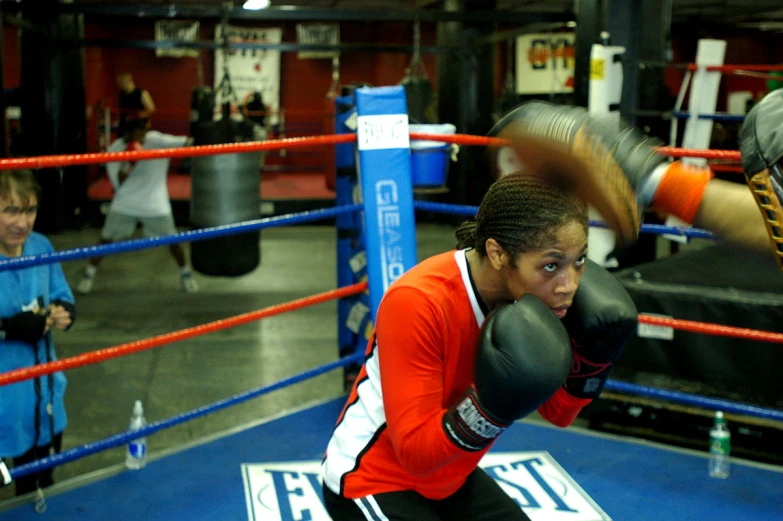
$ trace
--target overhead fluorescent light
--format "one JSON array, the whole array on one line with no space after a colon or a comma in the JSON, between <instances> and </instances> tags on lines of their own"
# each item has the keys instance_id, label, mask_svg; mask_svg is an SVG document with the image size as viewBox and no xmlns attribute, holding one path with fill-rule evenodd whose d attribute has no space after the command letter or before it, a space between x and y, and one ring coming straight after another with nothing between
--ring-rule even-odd
<instances>
[{"instance_id":1,"label":"overhead fluorescent light","mask_svg":"<svg viewBox=\"0 0 783 521\"><path fill-rule=\"evenodd\" d=\"M258 10L268 8L272 2L269 0L246 0L243 6L244 9L249 10Z\"/></svg>"}]
</instances>

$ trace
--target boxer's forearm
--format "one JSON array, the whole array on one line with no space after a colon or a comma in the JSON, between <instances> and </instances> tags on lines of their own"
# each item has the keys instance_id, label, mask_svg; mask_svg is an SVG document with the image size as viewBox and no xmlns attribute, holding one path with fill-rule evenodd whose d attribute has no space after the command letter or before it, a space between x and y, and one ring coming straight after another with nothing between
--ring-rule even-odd
<instances>
[{"instance_id":1,"label":"boxer's forearm","mask_svg":"<svg viewBox=\"0 0 783 521\"><path fill-rule=\"evenodd\" d=\"M697 227L705 229L719 235L723 240L764 252L770 251L770 242L763 218L751 192L746 185L713 178L708 184L693 223Z\"/></svg>"}]
</instances>

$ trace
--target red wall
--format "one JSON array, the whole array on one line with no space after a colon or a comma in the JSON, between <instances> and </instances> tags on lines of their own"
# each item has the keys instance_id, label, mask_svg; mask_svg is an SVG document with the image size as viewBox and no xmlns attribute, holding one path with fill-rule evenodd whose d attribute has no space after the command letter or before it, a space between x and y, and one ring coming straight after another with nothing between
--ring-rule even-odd
<instances>
[{"instance_id":1,"label":"red wall","mask_svg":"<svg viewBox=\"0 0 783 521\"><path fill-rule=\"evenodd\" d=\"M154 50L104 47L85 48L85 98L88 109L88 148L93 152L106 145L99 142L99 127L102 123L104 107L116 108L118 95L115 76L122 72L130 72L138 86L149 91L157 107L152 123L153 128L176 134L188 134L192 90L199 85L214 86L214 51L202 50L200 59L156 57ZM294 51L281 54L281 74L280 107L285 111L286 137L327 133L330 129L326 95L332 82L331 59L299 59ZM397 84L401 81L412 57L406 53L391 53L346 52L341 55L340 81L343 85L355 82L365 82L376 86ZM341 27L341 43L350 43L410 45L413 40L413 25L401 23L343 23ZM126 18L91 18L85 21L85 38L111 40L154 40L154 20ZM5 25L5 87L19 87L18 36L15 28ZM289 152L284 162L320 167L325 161L321 150ZM436 55L424 54L423 60L428 76L437 88ZM283 42L296 42L296 25L292 23L269 24L283 29ZM422 24L422 45L435 45L435 24ZM214 39L214 23L201 22L200 39L210 41ZM284 160L271 153L267 162L278 163Z\"/></svg>"},{"instance_id":2,"label":"red wall","mask_svg":"<svg viewBox=\"0 0 783 521\"><path fill-rule=\"evenodd\" d=\"M159 111L154 120L160 131L187 133L191 94L192 90L201 84L214 85L214 51L202 51L200 59L186 58L157 58L153 50L105 48L87 48L86 57L86 99L88 106L102 102L114 107L118 94L115 78L119 72L131 72L137 84L149 91ZM287 127L293 131L289 136L299 134L297 130L322 132L326 94L331 84L331 59L298 59L296 52L283 52L281 58L281 84L280 105L286 112ZM342 53L340 73L342 85L361 80L376 85L397 84L402 78L411 58L410 54L392 53ZM342 24L341 39L343 43L408 44L412 41L411 24ZM136 40L154 40L154 23L150 20L107 19L102 21L90 21L85 26L85 37ZM283 42L296 41L295 24L274 24L269 27L283 27ZM434 55L425 55L424 60L431 81L436 82ZM214 26L204 23L201 27L201 40L214 39ZM434 43L434 33L423 35L423 45ZM202 69L202 82L199 81L199 63Z\"/></svg>"},{"instance_id":3,"label":"red wall","mask_svg":"<svg viewBox=\"0 0 783 521\"><path fill-rule=\"evenodd\" d=\"M155 57L155 50L103 47L85 47L85 91L88 151L101 151L107 144L101 139L105 108L116 109L118 93L115 77L122 72L130 72L138 86L149 91L158 109L152 120L153 129L175 134L188 134L192 90L201 85L214 86L214 51L202 50L200 58L179 58ZM285 112L285 137L331 133L332 118L326 96L332 82L332 65L330 59L299 59L296 52L283 52L281 56L280 108ZM411 60L411 54L402 53L345 52L341 55L340 81L343 85L355 82L363 82L378 86L400 83ZM154 19L92 17L85 21L84 34L85 39L147 41L154 40ZM349 43L410 45L413 40L413 25L398 23L346 23L341 25L341 43ZM324 149L290 151L283 157L279 154L268 154L267 164L286 164L290 168L312 171L322 170L334 161ZM20 83L19 41L17 28L4 25L4 76L6 88L18 88ZM436 55L426 53L422 58L429 78L436 85ZM296 42L296 23L269 24L283 29L283 42ZM435 45L434 24L422 24L422 45ZM200 40L214 41L214 22L201 22ZM93 167L90 178L98 177L98 169ZM172 168L176 169L180 162L173 162ZM110 120L116 121L116 112Z\"/></svg>"},{"instance_id":4,"label":"red wall","mask_svg":"<svg viewBox=\"0 0 783 521\"><path fill-rule=\"evenodd\" d=\"M138 85L149 90L158 108L153 125L162 131L187 134L191 91L201 83L212 86L214 79L214 56L212 51L202 51L200 59L186 58L157 58L153 50L101 47L85 48L86 103L88 107L90 150L98 150L97 131L102 105L115 107L118 93L115 76L122 71L132 73ZM295 52L284 52L281 61L281 108L286 111L287 136L316 134L328 131L326 94L331 83L331 60L300 60ZM411 58L410 54L393 53L345 52L341 58L341 84L361 81L376 85L397 84L402 78ZM755 33L727 36L726 63L783 63L783 34ZM412 25L404 23L345 23L340 25L342 43L407 44L412 43ZM125 40L154 40L154 20L127 18L90 18L85 23L85 38ZM20 73L18 35L17 29L7 24L4 28L4 75L6 88L18 87ZM749 90L760 95L766 92L766 79L731 76L723 79L719 103L722 111L729 91ZM697 37L704 36L691 33L679 32L673 31L673 52L675 62L691 62L695 55ZM497 45L495 56L497 66L496 93L502 89L505 76L505 45ZM428 76L437 88L437 55L426 53L423 57ZM665 74L671 92L675 96L682 80L683 71L668 69ZM283 42L296 42L295 23L281 23L269 25L283 28ZM434 45L436 41L434 24L422 24L422 45ZM214 23L201 23L201 40L212 40L214 36Z\"/></svg>"},{"instance_id":5,"label":"red wall","mask_svg":"<svg viewBox=\"0 0 783 521\"><path fill-rule=\"evenodd\" d=\"M213 60L211 52L203 52L201 58L183 58L155 57L155 50L100 47L87 47L85 51L85 96L87 106L101 105L116 108L119 91L116 84L116 77L119 73L130 72L138 86L149 91L158 111L153 120L154 129L177 134L187 134L189 127L189 113L192 90L199 85L199 65L203 71L204 84L213 85ZM154 21L109 18L104 20L91 20L85 23L85 38L91 39L142 40L154 40ZM202 27L202 39L212 39L214 35L211 27Z\"/></svg>"},{"instance_id":6,"label":"red wall","mask_svg":"<svg viewBox=\"0 0 783 521\"><path fill-rule=\"evenodd\" d=\"M18 30L12 26L4 25L3 30L3 44L4 48L3 63L4 88L18 88L20 84L20 78L19 39Z\"/></svg>"}]
</instances>

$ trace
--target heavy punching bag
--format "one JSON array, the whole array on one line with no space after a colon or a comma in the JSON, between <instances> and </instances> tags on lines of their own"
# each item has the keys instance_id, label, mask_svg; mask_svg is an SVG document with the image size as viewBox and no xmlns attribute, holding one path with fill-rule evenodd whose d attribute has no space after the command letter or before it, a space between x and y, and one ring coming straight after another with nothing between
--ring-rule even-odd
<instances>
[{"instance_id":1,"label":"heavy punching bag","mask_svg":"<svg viewBox=\"0 0 783 521\"><path fill-rule=\"evenodd\" d=\"M436 98L432 82L428 78L425 66L420 53L421 35L420 24L418 20L413 26L414 48L411 61L400 84L405 87L409 120L414 124L426 124L437 123L437 109L435 105Z\"/></svg>"},{"instance_id":2,"label":"heavy punching bag","mask_svg":"<svg viewBox=\"0 0 783 521\"><path fill-rule=\"evenodd\" d=\"M199 86L192 91L190 119L190 135L194 136L200 124L213 121L214 117L215 101L215 93L210 87L204 86Z\"/></svg>"},{"instance_id":3,"label":"heavy punching bag","mask_svg":"<svg viewBox=\"0 0 783 521\"><path fill-rule=\"evenodd\" d=\"M496 122L521 103L521 99L517 91L515 74L516 74L514 59L514 54L516 43L515 39L509 39L505 50L506 54L506 76L504 88L503 90L495 101L495 106L493 116L494 121Z\"/></svg>"},{"instance_id":4,"label":"heavy punching bag","mask_svg":"<svg viewBox=\"0 0 783 521\"><path fill-rule=\"evenodd\" d=\"M426 77L409 76L402 80L401 85L405 88L407 101L408 115L411 123L425 124L436 123L432 106L435 100L434 88L430 80Z\"/></svg>"},{"instance_id":5,"label":"heavy punching bag","mask_svg":"<svg viewBox=\"0 0 783 521\"><path fill-rule=\"evenodd\" d=\"M260 172L261 152L256 153L224 154L192 158L192 188L190 214L191 224L197 228L210 227L233 224L260 218ZM260 262L260 233L256 231L190 243L193 269L203 274L214 276L240 276L254 270ZM245 119L238 121L234 120L224 111L223 118L218 121L199 124L193 135L195 145L210 145L250 141L254 140L254 125Z\"/></svg>"},{"instance_id":6,"label":"heavy punching bag","mask_svg":"<svg viewBox=\"0 0 783 521\"><path fill-rule=\"evenodd\" d=\"M191 97L191 104L189 122L190 123L189 130L191 136L194 136L197 131L198 126L204 123L214 121L215 98L215 94L211 87L205 86L199 86L193 89ZM191 158L184 158L178 170L179 173L187 174L191 174Z\"/></svg>"}]
</instances>

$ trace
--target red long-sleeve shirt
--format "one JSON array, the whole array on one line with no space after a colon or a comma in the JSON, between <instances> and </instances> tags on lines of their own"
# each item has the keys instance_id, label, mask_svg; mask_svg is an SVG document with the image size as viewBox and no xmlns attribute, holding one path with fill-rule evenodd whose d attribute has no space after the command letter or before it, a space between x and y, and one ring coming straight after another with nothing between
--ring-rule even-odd
<instances>
[{"instance_id":1,"label":"red long-sleeve shirt","mask_svg":"<svg viewBox=\"0 0 783 521\"><path fill-rule=\"evenodd\" d=\"M464 251L451 251L425 260L405 274L389 288L379 307L375 328L368 344L366 360L329 443L323 465L322 472L326 485L334 492L353 499L379 493L403 490L413 490L428 498L441 499L455 492L475 468L486 451L468 452L457 447L446 436L441 425L443 414L473 382L476 346L485 315L471 280Z\"/></svg>"}]
</instances>

